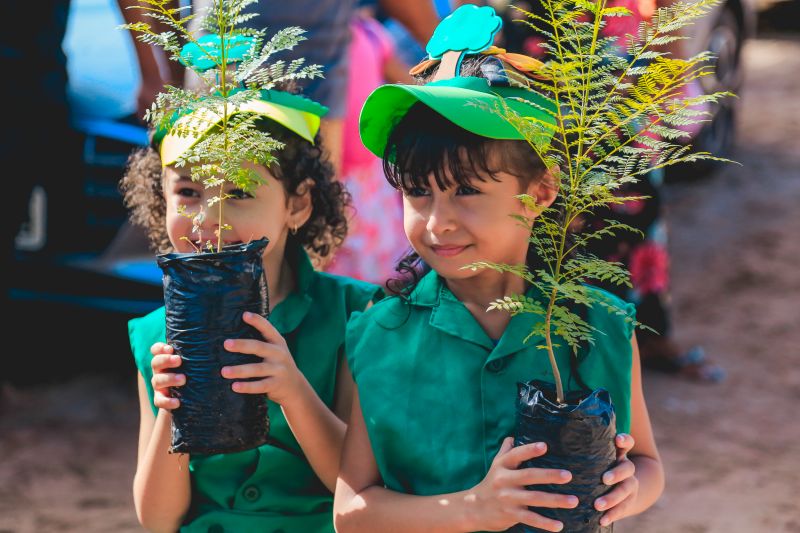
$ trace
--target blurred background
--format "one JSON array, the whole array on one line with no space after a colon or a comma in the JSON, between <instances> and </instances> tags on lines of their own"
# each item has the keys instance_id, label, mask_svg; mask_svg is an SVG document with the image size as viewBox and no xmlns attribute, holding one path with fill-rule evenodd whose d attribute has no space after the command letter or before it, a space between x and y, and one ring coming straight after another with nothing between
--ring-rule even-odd
<instances>
[{"instance_id":1,"label":"blurred background","mask_svg":"<svg viewBox=\"0 0 800 533\"><path fill-rule=\"evenodd\" d=\"M0 532L55 531L138 531L130 490L136 461L138 413L134 367L127 339L127 320L161 306L161 277L142 232L127 225L118 185L129 152L148 143L136 106L141 77L131 37L115 27L124 21L114 0L74 0L60 3L51 15L41 5L22 6L25 24L44 24L35 34L26 27L3 29L2 45L4 68L19 84L5 84L38 103L9 110L1 148L16 217L7 226L14 244L5 261L5 345L0 385ZM711 49L717 56L717 73L701 90L732 90L740 96L713 110L714 120L693 134L693 144L741 163L676 168L667 174L662 199L669 235L669 303L675 343L702 346L727 377L714 383L651 370L645 371L645 391L667 474L667 491L653 509L616 527L619 532L800 532L800 425L795 402L800 400L800 276L797 268L800 250L800 0L727 0L703 23L692 29L691 49ZM393 66L417 64L424 52L401 26L378 11L372 13L393 41ZM507 26L505 39L527 53L536 45ZM42 49L42 64L31 64L25 53ZM24 178L30 189L15 191L17 177ZM435 3L440 16L452 7L445 1Z\"/></svg>"}]
</instances>

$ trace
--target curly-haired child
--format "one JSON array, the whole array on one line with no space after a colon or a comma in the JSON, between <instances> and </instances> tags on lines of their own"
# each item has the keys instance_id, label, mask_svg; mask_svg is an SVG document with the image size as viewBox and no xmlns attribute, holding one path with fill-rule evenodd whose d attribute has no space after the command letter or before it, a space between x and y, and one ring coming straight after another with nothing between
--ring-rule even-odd
<instances>
[{"instance_id":1,"label":"curly-haired child","mask_svg":"<svg viewBox=\"0 0 800 533\"><path fill-rule=\"evenodd\" d=\"M251 194L226 183L225 221L212 216L188 218L200 212L214 192L190 178L190 168L168 165L180 154L170 153L168 144L155 137L153 146L133 154L121 185L133 222L144 227L154 248L160 252L190 252L203 235L211 235L224 224L224 244L234 244L265 235L270 241L262 256L270 290L271 320L245 312L244 321L262 333L263 340L227 340L226 350L257 355L263 362L222 368L222 376L231 380L234 392L268 395L271 442L254 449L236 453L202 456L169 454L171 411L179 406L179 399L170 396L170 388L183 386L186 377L180 373L181 360L166 343L164 307L129 323L130 340L138 371L141 418L137 469L134 481L134 500L140 523L149 530L332 532L332 495L353 387L342 349L346 322L352 312L364 310L378 294L377 286L315 271L309 256L325 258L341 243L347 232L345 209L349 199L341 184L332 179L332 167L321 155L318 120L324 109L299 96L276 90L261 94L271 102L280 99L282 108L259 118L259 126L286 146L276 153L276 163L243 162L258 172L264 183ZM307 116L315 108L318 117Z\"/></svg>"}]
</instances>

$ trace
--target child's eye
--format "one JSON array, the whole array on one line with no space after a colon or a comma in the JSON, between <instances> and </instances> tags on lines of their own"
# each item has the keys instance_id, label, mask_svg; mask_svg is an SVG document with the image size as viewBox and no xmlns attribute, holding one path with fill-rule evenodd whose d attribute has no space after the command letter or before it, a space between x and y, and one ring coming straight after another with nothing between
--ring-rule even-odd
<instances>
[{"instance_id":1,"label":"child's eye","mask_svg":"<svg viewBox=\"0 0 800 533\"><path fill-rule=\"evenodd\" d=\"M480 194L480 191L476 188L464 185L460 185L456 190L456 195L473 195Z\"/></svg>"},{"instance_id":2,"label":"child's eye","mask_svg":"<svg viewBox=\"0 0 800 533\"><path fill-rule=\"evenodd\" d=\"M254 195L245 191L242 189L231 189L227 194L233 199L247 199L254 198Z\"/></svg>"},{"instance_id":3,"label":"child's eye","mask_svg":"<svg viewBox=\"0 0 800 533\"><path fill-rule=\"evenodd\" d=\"M404 195L408 197L421 197L430 195L430 190L422 187L409 187L404 190Z\"/></svg>"},{"instance_id":4,"label":"child's eye","mask_svg":"<svg viewBox=\"0 0 800 533\"><path fill-rule=\"evenodd\" d=\"M180 196L188 198L200 198L200 193L196 189L185 187L178 189L177 194Z\"/></svg>"}]
</instances>

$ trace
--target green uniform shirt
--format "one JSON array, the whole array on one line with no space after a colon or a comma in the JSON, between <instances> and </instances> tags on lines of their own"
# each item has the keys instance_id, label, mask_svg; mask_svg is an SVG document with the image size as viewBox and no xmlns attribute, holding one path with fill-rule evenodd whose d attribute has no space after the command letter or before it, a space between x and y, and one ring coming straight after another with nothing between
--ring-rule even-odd
<instances>
[{"instance_id":1,"label":"green uniform shirt","mask_svg":"<svg viewBox=\"0 0 800 533\"><path fill-rule=\"evenodd\" d=\"M536 336L523 343L539 316L521 313L512 319L496 346L468 310L450 291L433 270L421 280L406 304L398 297L387 298L351 320L347 330L346 349L349 364L358 388L362 411L377 464L384 483L390 490L417 495L435 495L470 489L484 478L504 438L513 435L518 382L540 379L553 382L546 351L535 348L544 341ZM610 392L616 411L618 431L628 431L630 423L631 349L632 324L600 307L595 305L589 312L588 321L602 332L595 335L595 343L579 366L580 377L592 388L603 387ZM561 349L559 366L567 391L579 388L570 377L568 351ZM634 315L634 307L607 293L602 293L630 316Z\"/></svg>"},{"instance_id":2,"label":"green uniform shirt","mask_svg":"<svg viewBox=\"0 0 800 533\"><path fill-rule=\"evenodd\" d=\"M279 406L269 401L270 435L279 445L266 444L254 449L236 453L191 457L192 504L181 531L210 533L257 531L267 533L297 533L332 532L332 495L315 474L290 430ZM297 365L326 405L332 408L337 371L342 357L346 324L352 312L363 310L379 291L374 285L314 271L305 251L299 250L293 262L297 281L295 290L271 312L270 321L285 338ZM166 342L165 311L163 307L146 316L129 321L129 333L136 364L143 377L151 403L153 399L150 346L156 342Z\"/></svg>"}]
</instances>

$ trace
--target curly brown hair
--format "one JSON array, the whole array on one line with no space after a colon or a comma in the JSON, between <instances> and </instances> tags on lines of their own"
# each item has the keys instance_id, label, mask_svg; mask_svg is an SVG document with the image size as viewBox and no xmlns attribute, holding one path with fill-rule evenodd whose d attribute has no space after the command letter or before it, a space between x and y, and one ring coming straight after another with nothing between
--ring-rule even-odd
<instances>
[{"instance_id":1,"label":"curly brown hair","mask_svg":"<svg viewBox=\"0 0 800 533\"><path fill-rule=\"evenodd\" d=\"M284 148L276 152L276 162L269 167L270 172L282 183L288 195L296 195L299 186L307 179L314 181L310 191L313 206L311 218L289 238L305 247L312 257L321 261L325 259L341 245L348 232L347 211L351 203L350 195L341 183L333 179L334 170L321 148L321 136L317 134L314 145L277 123L265 120L265 124L271 136L285 144ZM160 157L153 148L147 147L134 152L129 158L126 171L120 183L125 205L130 211L130 222L145 229L153 249L159 253L172 252L166 229L166 205L163 193L163 172Z\"/></svg>"}]
</instances>

